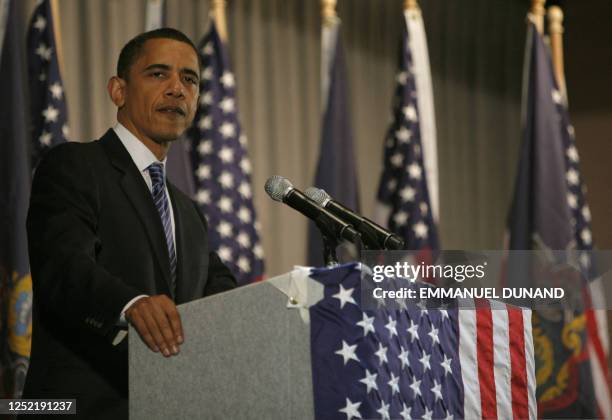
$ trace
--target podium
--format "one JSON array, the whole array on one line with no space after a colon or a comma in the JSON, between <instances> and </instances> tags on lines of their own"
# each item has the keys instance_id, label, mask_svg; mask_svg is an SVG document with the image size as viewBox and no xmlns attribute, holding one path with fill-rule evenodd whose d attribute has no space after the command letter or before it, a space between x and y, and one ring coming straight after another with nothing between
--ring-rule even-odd
<instances>
[{"instance_id":1,"label":"podium","mask_svg":"<svg viewBox=\"0 0 612 420\"><path fill-rule=\"evenodd\" d=\"M130 419L169 419L178 418L223 419L231 418L250 419L292 419L313 418L313 398L310 362L310 329L303 319L304 313L297 304L289 303L289 296L295 297L317 287L307 278L307 269L297 269L291 272L260 283L250 285L178 306L185 336L179 355L167 358L147 348L132 328L129 334L129 347Z\"/></svg>"},{"instance_id":2,"label":"podium","mask_svg":"<svg viewBox=\"0 0 612 420\"><path fill-rule=\"evenodd\" d=\"M481 306L440 306L429 308L424 301L406 300L389 307L372 307L363 300L371 293L362 275L369 273L359 264L352 263L329 269L297 268L282 276L179 306L185 337L179 356L165 358L149 350L132 329L129 339L130 419L202 418L207 419L262 419L397 418L401 417L458 418L537 418L535 369L530 310L484 299ZM408 286L414 289L432 289L431 285L418 282Z\"/></svg>"}]
</instances>

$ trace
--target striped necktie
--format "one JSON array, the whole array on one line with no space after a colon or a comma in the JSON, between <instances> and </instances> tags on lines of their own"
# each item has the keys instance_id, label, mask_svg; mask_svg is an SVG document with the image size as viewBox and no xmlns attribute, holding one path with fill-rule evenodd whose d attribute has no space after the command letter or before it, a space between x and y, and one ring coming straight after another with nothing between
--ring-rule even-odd
<instances>
[{"instance_id":1,"label":"striped necktie","mask_svg":"<svg viewBox=\"0 0 612 420\"><path fill-rule=\"evenodd\" d=\"M152 182L152 194L154 202L162 222L170 259L171 281L171 291L174 295L176 288L176 273L177 261L175 247L173 237L171 218L168 199L165 192L164 171L164 166L160 163L153 163L147 168L149 172Z\"/></svg>"}]
</instances>

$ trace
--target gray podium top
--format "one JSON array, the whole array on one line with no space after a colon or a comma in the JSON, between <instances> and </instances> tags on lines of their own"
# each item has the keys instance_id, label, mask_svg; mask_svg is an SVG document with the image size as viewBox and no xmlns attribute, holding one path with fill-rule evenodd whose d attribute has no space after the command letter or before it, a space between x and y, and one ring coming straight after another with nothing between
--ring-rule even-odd
<instances>
[{"instance_id":1,"label":"gray podium top","mask_svg":"<svg viewBox=\"0 0 612 420\"><path fill-rule=\"evenodd\" d=\"M179 418L208 419L302 419L313 418L313 406L309 335L310 330L305 309L288 308L288 296L299 296L303 301L309 288L311 300L316 293L314 282L308 279L304 269L298 269L267 281L247 286L178 306L186 339L178 356L166 358L149 350L132 328L129 334L130 419L175 419Z\"/></svg>"}]
</instances>

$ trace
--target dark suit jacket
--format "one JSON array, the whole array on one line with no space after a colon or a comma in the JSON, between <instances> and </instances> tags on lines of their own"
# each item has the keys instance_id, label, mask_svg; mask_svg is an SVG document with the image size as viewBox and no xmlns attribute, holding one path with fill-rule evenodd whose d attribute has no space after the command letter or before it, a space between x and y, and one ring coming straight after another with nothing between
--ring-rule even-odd
<instances>
[{"instance_id":1,"label":"dark suit jacket","mask_svg":"<svg viewBox=\"0 0 612 420\"><path fill-rule=\"evenodd\" d=\"M114 131L110 130L97 142L63 144L49 151L37 169L34 178L27 224L34 298L32 354L23 398L76 398L79 418L127 418L128 374L127 345L113 346L112 341L117 331L116 323L125 304L139 294L170 294L170 271L169 258L161 220L144 179ZM208 250L207 225L195 203L168 182L175 220L177 259L177 285L174 300L178 304L234 288L235 280L216 254Z\"/></svg>"}]
</instances>

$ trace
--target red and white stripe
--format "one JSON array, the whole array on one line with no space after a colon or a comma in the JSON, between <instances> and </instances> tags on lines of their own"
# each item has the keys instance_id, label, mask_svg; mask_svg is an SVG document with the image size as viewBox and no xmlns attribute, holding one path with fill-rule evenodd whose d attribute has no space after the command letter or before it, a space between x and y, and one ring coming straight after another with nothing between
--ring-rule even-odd
<instances>
[{"instance_id":1,"label":"red and white stripe","mask_svg":"<svg viewBox=\"0 0 612 420\"><path fill-rule=\"evenodd\" d=\"M590 362L593 384L598 410L598 414L601 418L608 419L612 419L612 399L610 385L610 380L608 363L609 347L608 327L607 322L607 313L605 303L605 296L601 277L594 280L589 283L588 298L592 309L586 310L587 326L588 352Z\"/></svg>"},{"instance_id":2,"label":"red and white stripe","mask_svg":"<svg viewBox=\"0 0 612 420\"><path fill-rule=\"evenodd\" d=\"M535 393L535 368L531 322L531 310L511 306L498 302L480 299L471 302L463 301L459 311L459 352L464 390L464 417L472 419L481 418L491 419L496 418L529 418L534 419L538 416Z\"/></svg>"}]
</instances>

